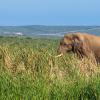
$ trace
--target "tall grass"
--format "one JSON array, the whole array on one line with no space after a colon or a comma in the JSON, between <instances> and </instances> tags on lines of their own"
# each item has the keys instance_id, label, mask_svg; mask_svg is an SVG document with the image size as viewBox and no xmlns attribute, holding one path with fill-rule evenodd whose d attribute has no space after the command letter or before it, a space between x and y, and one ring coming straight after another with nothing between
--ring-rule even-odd
<instances>
[{"instance_id":1,"label":"tall grass","mask_svg":"<svg viewBox=\"0 0 100 100\"><path fill-rule=\"evenodd\" d=\"M100 68L92 63L91 60L87 59L80 60L71 53L59 58L55 58L56 52L56 50L58 46L59 40L55 39L42 39L40 38L36 39L16 37L0 37L0 100L100 100Z\"/></svg>"}]
</instances>

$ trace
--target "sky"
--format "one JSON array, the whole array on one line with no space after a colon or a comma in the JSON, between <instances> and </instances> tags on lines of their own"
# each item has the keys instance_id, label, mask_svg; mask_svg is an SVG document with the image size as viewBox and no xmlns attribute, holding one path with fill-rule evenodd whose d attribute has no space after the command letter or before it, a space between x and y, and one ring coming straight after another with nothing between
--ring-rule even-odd
<instances>
[{"instance_id":1,"label":"sky","mask_svg":"<svg viewBox=\"0 0 100 100\"><path fill-rule=\"evenodd\" d=\"M100 0L0 0L0 26L8 26L30 25L100 25Z\"/></svg>"}]
</instances>

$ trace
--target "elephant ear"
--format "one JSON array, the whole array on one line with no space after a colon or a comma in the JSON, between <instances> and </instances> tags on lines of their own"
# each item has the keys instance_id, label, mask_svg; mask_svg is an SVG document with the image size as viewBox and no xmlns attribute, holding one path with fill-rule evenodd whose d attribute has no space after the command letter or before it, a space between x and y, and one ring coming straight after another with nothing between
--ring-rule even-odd
<instances>
[{"instance_id":1,"label":"elephant ear","mask_svg":"<svg viewBox=\"0 0 100 100\"><path fill-rule=\"evenodd\" d=\"M78 48L83 46L84 40L83 38L76 34L73 34L73 44L75 48Z\"/></svg>"},{"instance_id":2,"label":"elephant ear","mask_svg":"<svg viewBox=\"0 0 100 100\"><path fill-rule=\"evenodd\" d=\"M91 50L87 41L82 35L74 34L73 37L73 48L74 52L76 52L79 56L83 57L83 55L88 57L91 52Z\"/></svg>"}]
</instances>

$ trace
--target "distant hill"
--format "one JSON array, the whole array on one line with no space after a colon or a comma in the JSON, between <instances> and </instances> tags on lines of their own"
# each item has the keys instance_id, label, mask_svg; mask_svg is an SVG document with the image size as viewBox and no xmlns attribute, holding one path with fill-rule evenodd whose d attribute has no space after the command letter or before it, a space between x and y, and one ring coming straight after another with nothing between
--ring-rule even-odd
<instances>
[{"instance_id":1,"label":"distant hill","mask_svg":"<svg viewBox=\"0 0 100 100\"><path fill-rule=\"evenodd\" d=\"M32 36L59 36L59 37L64 35L65 34L69 32L85 32L93 34L100 35L100 26L50 26L36 25L32 25L28 26L0 26L0 35L17 35Z\"/></svg>"}]
</instances>

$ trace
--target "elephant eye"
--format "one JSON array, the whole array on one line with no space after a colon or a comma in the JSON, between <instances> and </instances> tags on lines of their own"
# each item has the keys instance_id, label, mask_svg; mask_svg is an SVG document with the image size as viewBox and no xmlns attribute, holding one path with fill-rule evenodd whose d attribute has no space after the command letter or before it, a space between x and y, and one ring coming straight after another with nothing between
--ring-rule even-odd
<instances>
[{"instance_id":1,"label":"elephant eye","mask_svg":"<svg viewBox=\"0 0 100 100\"><path fill-rule=\"evenodd\" d=\"M73 44L64 44L64 46L71 46Z\"/></svg>"},{"instance_id":2,"label":"elephant eye","mask_svg":"<svg viewBox=\"0 0 100 100\"><path fill-rule=\"evenodd\" d=\"M65 43L62 45L67 46L67 44Z\"/></svg>"}]
</instances>

